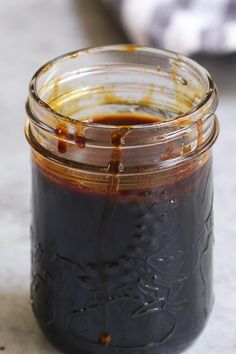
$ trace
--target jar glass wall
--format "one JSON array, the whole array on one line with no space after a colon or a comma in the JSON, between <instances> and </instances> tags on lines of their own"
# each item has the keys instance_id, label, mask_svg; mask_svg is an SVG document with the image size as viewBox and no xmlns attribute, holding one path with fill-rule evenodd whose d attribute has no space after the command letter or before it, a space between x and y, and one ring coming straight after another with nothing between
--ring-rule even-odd
<instances>
[{"instance_id":1,"label":"jar glass wall","mask_svg":"<svg viewBox=\"0 0 236 354\"><path fill-rule=\"evenodd\" d=\"M218 134L217 120L214 113L217 105L217 95L215 85L208 73L195 62L177 54L144 47L120 45L78 51L58 58L43 66L35 75L30 84L30 95L26 106L28 117L25 134L32 148L32 279L31 293L33 309L40 325L49 338L68 353L118 353L179 354L192 343L201 332L211 311L213 301L212 282L212 251L213 233L212 210L213 197L211 148Z\"/></svg>"}]
</instances>

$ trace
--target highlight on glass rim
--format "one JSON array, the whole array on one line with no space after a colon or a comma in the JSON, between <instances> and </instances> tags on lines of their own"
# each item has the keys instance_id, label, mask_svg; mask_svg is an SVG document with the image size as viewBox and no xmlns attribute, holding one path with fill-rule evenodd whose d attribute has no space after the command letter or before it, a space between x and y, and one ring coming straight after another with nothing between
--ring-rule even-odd
<instances>
[{"instance_id":1,"label":"highlight on glass rim","mask_svg":"<svg viewBox=\"0 0 236 354\"><path fill-rule=\"evenodd\" d=\"M236 59L235 33L236 9L234 1L217 0L213 2L172 0L168 2L153 0L90 0L52 1L45 3L26 0L17 5L13 2L0 4L4 52L1 59L2 75L2 127L7 134L2 134L1 195L0 211L2 216L1 246L0 331L0 351L11 354L60 354L234 354L234 312L236 306L233 300L234 284L232 280L236 265L234 258L234 217L236 185L232 176L236 173L233 153L235 124L234 120Z\"/></svg>"}]
</instances>

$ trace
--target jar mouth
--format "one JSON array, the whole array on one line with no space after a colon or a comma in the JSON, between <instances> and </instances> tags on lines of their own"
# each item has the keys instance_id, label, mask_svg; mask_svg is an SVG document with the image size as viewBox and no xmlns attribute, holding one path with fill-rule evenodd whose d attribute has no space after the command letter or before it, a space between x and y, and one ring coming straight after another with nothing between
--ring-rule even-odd
<instances>
[{"instance_id":1,"label":"jar mouth","mask_svg":"<svg viewBox=\"0 0 236 354\"><path fill-rule=\"evenodd\" d=\"M218 102L217 90L211 76L202 66L182 55L169 51L140 46L120 44L116 45L78 50L61 56L47 63L36 72L30 83L29 98L26 104L28 119L26 127L26 136L33 149L50 159L80 169L86 169L101 173L107 173L107 167L114 158L114 134L120 137L120 144L119 148L122 152L122 174L143 173L168 168L191 159L208 150L217 138L219 131L215 113ZM121 124L111 124L95 118L104 116L111 114L127 114L156 118L137 124Z\"/></svg>"},{"instance_id":2,"label":"jar mouth","mask_svg":"<svg viewBox=\"0 0 236 354\"><path fill-rule=\"evenodd\" d=\"M177 114L172 118L168 120L158 121L154 123L132 124L132 129L152 129L156 127L160 128L169 127L185 121L193 122L187 126L196 125L196 117L202 117L206 110L207 105L208 116L215 112L218 102L218 96L216 87L212 78L208 71L199 64L183 55L168 50L164 50L143 46L124 44L117 44L119 45L104 46L93 48L94 47L74 51L57 57L43 65L34 75L30 83L29 90L30 95L29 99L34 104L38 105L45 113L58 120L58 122L67 124L68 123L94 128L106 129L117 128L118 125L97 123L96 121L76 120L67 115L62 114L55 109L52 108L50 104L43 99L38 91L37 86L41 76L43 74L50 70L59 63L68 61L81 56L87 57L86 56L95 54L112 52L137 53L144 53L152 55L157 55L165 57L168 56L170 61L176 62L177 69L181 66L190 67L194 70L196 75L199 75L204 82L205 86L205 92L202 92L202 97L194 106L185 112ZM51 130L49 126L49 131Z\"/></svg>"}]
</instances>

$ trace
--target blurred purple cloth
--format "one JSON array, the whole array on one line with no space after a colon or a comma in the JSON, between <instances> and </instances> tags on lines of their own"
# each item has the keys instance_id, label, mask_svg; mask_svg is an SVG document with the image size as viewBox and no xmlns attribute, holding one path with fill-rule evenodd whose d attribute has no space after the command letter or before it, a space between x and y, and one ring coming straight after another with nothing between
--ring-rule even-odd
<instances>
[{"instance_id":1,"label":"blurred purple cloth","mask_svg":"<svg viewBox=\"0 0 236 354\"><path fill-rule=\"evenodd\" d=\"M192 54L198 52L221 54L236 52L236 0L100 0L107 6L111 8L114 14L121 23L130 40L138 44L149 45L176 51L185 54Z\"/></svg>"}]
</instances>

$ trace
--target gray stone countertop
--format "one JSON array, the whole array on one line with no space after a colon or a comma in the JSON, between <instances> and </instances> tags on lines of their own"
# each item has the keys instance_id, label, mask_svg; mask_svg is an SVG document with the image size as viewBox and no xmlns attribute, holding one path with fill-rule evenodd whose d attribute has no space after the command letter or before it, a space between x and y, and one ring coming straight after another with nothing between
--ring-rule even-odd
<instances>
[{"instance_id":1,"label":"gray stone countertop","mask_svg":"<svg viewBox=\"0 0 236 354\"><path fill-rule=\"evenodd\" d=\"M40 65L58 55L78 48L128 41L106 14L97 0L15 0L5 1L1 0L0 5L0 108L1 112L0 125L0 154L1 158L0 171L0 218L1 222L0 233L0 351L9 354L54 354L58 353L43 337L32 314L29 302L30 251L29 232L30 172L29 165L29 150L23 134L25 117L24 104L27 94L28 83L31 76ZM210 71L218 84L221 100L218 111L218 115L221 123L221 135L214 149L215 181L215 287L216 301L213 313L206 329L200 338L186 354L236 354L236 255L236 154L235 150L236 134L236 56L212 58L200 56L195 58Z\"/></svg>"}]
</instances>

